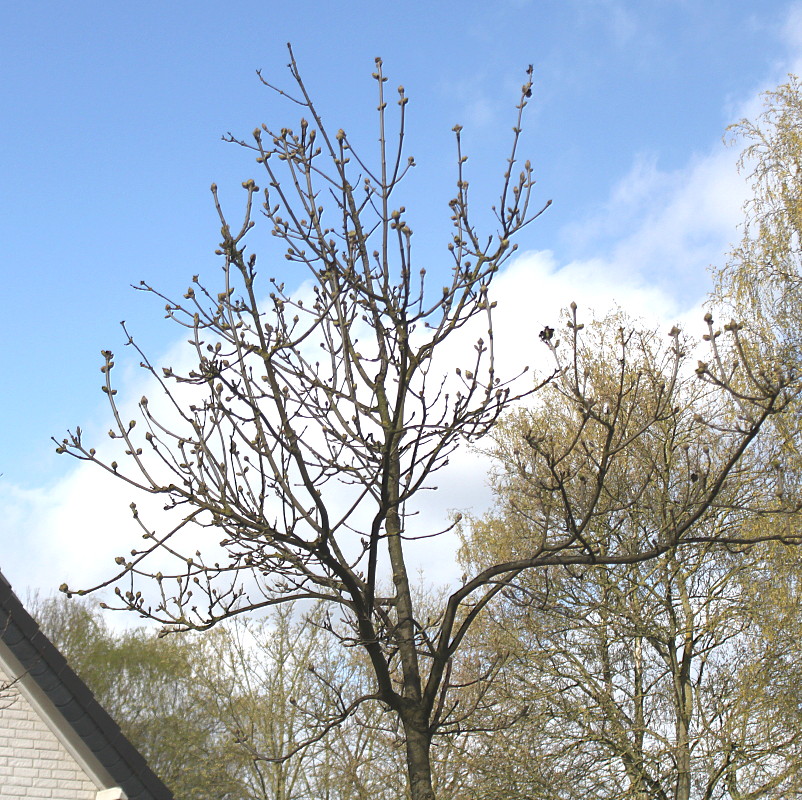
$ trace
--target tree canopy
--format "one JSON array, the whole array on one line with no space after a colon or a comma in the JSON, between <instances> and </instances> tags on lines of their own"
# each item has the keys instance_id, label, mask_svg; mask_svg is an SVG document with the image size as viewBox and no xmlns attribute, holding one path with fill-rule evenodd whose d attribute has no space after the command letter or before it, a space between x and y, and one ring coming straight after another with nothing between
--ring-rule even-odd
<instances>
[{"instance_id":1,"label":"tree canopy","mask_svg":"<svg viewBox=\"0 0 802 800\"><path fill-rule=\"evenodd\" d=\"M256 127L250 140L228 137L256 157L266 188L246 179L243 223L233 226L211 186L221 225L222 284L211 290L197 277L179 302L144 284L140 288L166 302L167 315L187 332L194 365L186 370L155 366L126 331L127 341L156 385L160 402L142 396L137 420L124 418L112 378L114 354L104 349L102 369L119 456L106 458L76 429L57 442L58 450L94 464L136 489L164 499L165 512L158 527L131 504L145 543L117 559L118 569L93 590L114 585L120 607L160 622L171 632L208 629L233 617L299 601L324 604L320 626L347 648L360 649L370 675L318 713L316 729L299 731L298 752L354 718L366 704L390 714L403 742L410 800L434 800L433 742L467 734L497 671L459 660L472 629L492 601L522 585L531 570L560 570L580 582L600 567L619 568L680 557L691 544L738 549L766 539L796 539L794 531L740 525L748 516L791 514L795 500L779 492L766 496L748 486L777 487L780 473L762 455L774 446L759 438L766 423L786 408L796 390L795 374L781 359L759 361L735 320L719 328L708 314L703 360L690 367L691 347L678 328L658 334L627 322L586 329L574 305L558 329L546 327L539 336L553 358L553 371L536 381L497 375L494 354L492 280L516 248L512 240L538 216L531 163L518 161L523 115L532 94L531 66L521 90L491 233L480 233L474 223L460 126L456 126L456 193L450 203L449 277L430 278L418 265L399 187L415 159L404 156L407 96L399 86L393 147L383 64L376 60L378 150L372 157L356 151L347 133L325 125L290 52L294 94L263 83L304 114L295 128ZM516 485L507 549L475 567L435 605L414 592L408 566L409 542L448 533L415 516L417 499L459 446L482 441L516 400L535 393L536 413L506 461ZM259 200L270 231L306 286L293 295L279 279L263 280L245 246ZM473 323L483 332L457 363L444 363L445 344Z\"/></svg>"}]
</instances>

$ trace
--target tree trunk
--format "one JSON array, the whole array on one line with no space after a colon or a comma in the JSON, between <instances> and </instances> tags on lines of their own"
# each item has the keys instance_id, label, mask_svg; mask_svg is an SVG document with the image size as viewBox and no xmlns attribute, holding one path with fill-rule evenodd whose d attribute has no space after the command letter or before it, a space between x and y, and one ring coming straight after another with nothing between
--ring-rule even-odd
<instances>
[{"instance_id":1,"label":"tree trunk","mask_svg":"<svg viewBox=\"0 0 802 800\"><path fill-rule=\"evenodd\" d=\"M679 703L677 725L677 752L676 756L677 770L677 780L675 796L676 800L689 800L691 787L691 764L690 731L692 708L692 687L686 676L682 676L677 690Z\"/></svg>"},{"instance_id":2,"label":"tree trunk","mask_svg":"<svg viewBox=\"0 0 802 800\"><path fill-rule=\"evenodd\" d=\"M677 724L676 760L677 766L677 782L675 796L675 800L689 800L691 791L691 743L690 739L694 697L691 676L692 661L695 655L693 633L695 626L694 611L692 606L684 573L677 563L677 588L683 611L683 629L679 632L683 639L681 659L677 661L674 679L675 685Z\"/></svg>"},{"instance_id":3,"label":"tree trunk","mask_svg":"<svg viewBox=\"0 0 802 800\"><path fill-rule=\"evenodd\" d=\"M423 713L417 709L408 714L404 714L402 719L405 735L408 776L411 800L435 800L435 794L433 788L430 756L431 738Z\"/></svg>"},{"instance_id":4,"label":"tree trunk","mask_svg":"<svg viewBox=\"0 0 802 800\"><path fill-rule=\"evenodd\" d=\"M634 661L634 750L637 761L638 773L636 788L636 796L638 800L648 800L648 791L645 779L644 739L646 726L645 721L644 700L643 657L643 642L641 636L635 637Z\"/></svg>"},{"instance_id":5,"label":"tree trunk","mask_svg":"<svg viewBox=\"0 0 802 800\"><path fill-rule=\"evenodd\" d=\"M690 759L686 732L685 732L679 744L677 759L677 780L675 796L677 800L689 800L690 794Z\"/></svg>"}]
</instances>

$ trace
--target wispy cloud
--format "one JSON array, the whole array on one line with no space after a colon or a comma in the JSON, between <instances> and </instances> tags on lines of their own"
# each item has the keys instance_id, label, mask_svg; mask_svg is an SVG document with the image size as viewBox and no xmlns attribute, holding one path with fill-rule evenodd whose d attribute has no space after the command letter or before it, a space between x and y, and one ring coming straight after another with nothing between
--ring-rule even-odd
<instances>
[{"instance_id":1,"label":"wispy cloud","mask_svg":"<svg viewBox=\"0 0 802 800\"><path fill-rule=\"evenodd\" d=\"M638 154L630 170L613 189L607 202L598 212L565 228L563 237L577 253L594 251L618 272L658 286L681 304L695 303L709 288L708 267L720 265L738 236L738 226L742 218L742 207L748 195L748 185L736 169L737 152L716 142L705 154L696 156L682 169L667 172L658 167L656 158L648 154Z\"/></svg>"}]
</instances>

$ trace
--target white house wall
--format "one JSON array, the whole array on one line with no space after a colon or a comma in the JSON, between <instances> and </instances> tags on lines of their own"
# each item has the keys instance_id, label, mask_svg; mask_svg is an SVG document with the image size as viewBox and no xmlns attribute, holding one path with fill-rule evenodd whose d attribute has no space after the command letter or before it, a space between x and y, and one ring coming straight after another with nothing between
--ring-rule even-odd
<instances>
[{"instance_id":1,"label":"white house wall","mask_svg":"<svg viewBox=\"0 0 802 800\"><path fill-rule=\"evenodd\" d=\"M0 691L0 799L8 800L95 800L99 787L91 780L16 686ZM0 686L4 686L10 678L0 669Z\"/></svg>"}]
</instances>

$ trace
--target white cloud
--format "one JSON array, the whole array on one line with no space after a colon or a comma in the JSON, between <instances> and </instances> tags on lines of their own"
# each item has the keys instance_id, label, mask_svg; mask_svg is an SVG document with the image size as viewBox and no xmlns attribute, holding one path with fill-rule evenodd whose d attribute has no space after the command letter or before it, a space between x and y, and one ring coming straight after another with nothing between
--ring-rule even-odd
<instances>
[{"instance_id":1,"label":"white cloud","mask_svg":"<svg viewBox=\"0 0 802 800\"><path fill-rule=\"evenodd\" d=\"M113 575L115 557L142 546L141 530L132 519L129 503L135 499L145 522L152 528L164 521L161 500L146 496L106 474L94 464L79 463L69 475L50 488L25 493L6 484L0 488L7 509L8 531L27 531L26 541L18 548L8 548L4 570L18 589L28 586L50 593L64 580L74 587L85 587ZM616 303L624 308L649 310L648 316L674 320L679 311L674 301L663 291L622 270L616 263L602 260L577 261L561 266L552 252L521 253L496 279L494 296L498 303L495 318L498 375L509 376L519 372L523 363L544 369L546 352L537 335L546 324L555 325L562 310L574 299L589 317L592 308L601 314ZM434 477L438 492L425 492L419 505L420 515L411 522L415 530L427 534L446 527L449 511L464 508L480 514L490 501L486 480L488 460L478 453L456 452L449 467ZM429 539L412 547L412 567L421 566L432 581L440 583L455 579L456 538L450 535L441 541ZM146 393L155 412L167 410L143 372L123 372L118 397L122 398L121 413L124 419L137 417L136 402ZM464 360L482 329L466 330L458 343L450 343L443 362L452 365ZM111 459L113 444L105 434L108 421L97 423L84 433L85 441L97 447L100 455ZM189 361L191 350L179 342L155 363L172 365L177 371ZM522 384L532 380L531 375L523 376Z\"/></svg>"},{"instance_id":2,"label":"white cloud","mask_svg":"<svg viewBox=\"0 0 802 800\"><path fill-rule=\"evenodd\" d=\"M563 312L573 300L578 304L580 317L586 320L603 317L610 310L620 308L643 320L644 325L667 331L677 321L684 329L701 331L702 312L698 303L683 309L667 291L644 281L616 260L593 259L561 265L551 252L522 253L501 273L494 284L492 295L498 304L494 317L494 330L497 359L497 374L503 379L517 374L523 365L530 365L541 378L551 370L550 352L540 342L538 334L547 325L557 327ZM419 529L423 534L443 528L450 511L468 511L479 515L489 508L492 499L487 480L492 461L480 452L462 448L452 456L451 463L436 482L440 491L423 494L416 506ZM460 576L456 560L458 544L455 534L433 540L423 540L410 547L413 565L420 567L434 584L452 583ZM459 346L450 342L442 360L446 363L457 364L482 330L465 331ZM529 373L519 379L519 387L530 386L535 376Z\"/></svg>"},{"instance_id":3,"label":"white cloud","mask_svg":"<svg viewBox=\"0 0 802 800\"><path fill-rule=\"evenodd\" d=\"M92 464L78 464L72 473L51 489L24 493L6 485L4 494L9 530L28 531L26 541L3 566L18 589L25 585L51 591L65 579L73 586L84 587L112 574L114 558L142 545L141 532L131 518L129 503L135 499L149 525L154 526L161 512L158 499L142 500L132 488L108 476ZM526 363L543 368L545 351L536 334L547 324L554 326L562 310L574 299L582 309L594 309L601 314L615 304L666 320L676 318L680 312L674 300L658 287L652 286L617 262L598 259L560 265L554 255L545 251L520 254L497 278L494 296L498 303L494 322L499 375L513 375ZM457 452L450 466L434 479L440 491L425 493L419 507L421 515L414 520L415 529L427 533L444 528L450 509L469 508L479 514L490 500L486 484L487 460L480 454ZM428 540L413 547L413 567L418 563L436 583L453 580L456 575L455 557L456 541L452 535L442 541ZM148 392L152 403L160 402L135 374L124 378L118 397L131 399L121 412L127 420L141 394ZM477 336L477 330L464 332L460 347L450 344L445 362L459 364ZM98 449L103 455L111 443L105 444L101 425L86 433L87 441L99 441ZM634 259L637 242L651 242L645 232L638 231L629 244L620 246ZM174 348L159 363L171 364L177 369L187 356ZM532 380L527 374L520 381Z\"/></svg>"}]
</instances>

